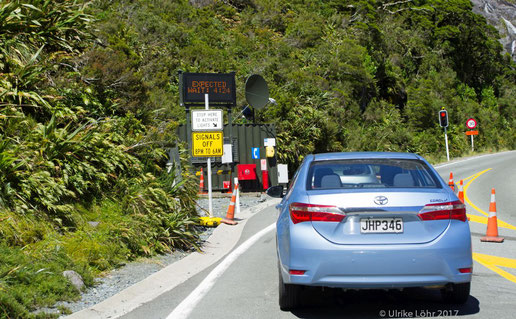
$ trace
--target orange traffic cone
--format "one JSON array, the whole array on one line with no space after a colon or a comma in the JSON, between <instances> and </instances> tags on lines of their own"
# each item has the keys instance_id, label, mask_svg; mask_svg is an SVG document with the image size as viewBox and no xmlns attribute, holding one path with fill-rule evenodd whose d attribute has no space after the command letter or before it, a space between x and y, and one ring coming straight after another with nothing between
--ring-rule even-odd
<instances>
[{"instance_id":1,"label":"orange traffic cone","mask_svg":"<svg viewBox=\"0 0 516 319\"><path fill-rule=\"evenodd\" d=\"M461 202L464 203L464 199L463 184L463 180L460 180L459 187L458 197Z\"/></svg>"},{"instance_id":2,"label":"orange traffic cone","mask_svg":"<svg viewBox=\"0 0 516 319\"><path fill-rule=\"evenodd\" d=\"M199 190L199 194L206 194L206 192L204 192L204 179L203 168L201 168L200 177L200 183Z\"/></svg>"},{"instance_id":3,"label":"orange traffic cone","mask_svg":"<svg viewBox=\"0 0 516 319\"><path fill-rule=\"evenodd\" d=\"M495 188L492 188L491 195L491 200L489 210L489 214L487 226L486 236L479 239L483 242L493 242L502 243L504 240L504 238L498 236L497 218L496 213Z\"/></svg>"},{"instance_id":4,"label":"orange traffic cone","mask_svg":"<svg viewBox=\"0 0 516 319\"><path fill-rule=\"evenodd\" d=\"M448 186L449 184L449 186L454 192L455 188L454 190L453 174L454 173L450 172L449 181Z\"/></svg>"},{"instance_id":5,"label":"orange traffic cone","mask_svg":"<svg viewBox=\"0 0 516 319\"><path fill-rule=\"evenodd\" d=\"M237 223L238 222L234 221L235 207L236 198L238 186L238 184L235 184L231 199L230 204L227 211L226 218L221 221L222 222L231 225L236 225Z\"/></svg>"}]
</instances>

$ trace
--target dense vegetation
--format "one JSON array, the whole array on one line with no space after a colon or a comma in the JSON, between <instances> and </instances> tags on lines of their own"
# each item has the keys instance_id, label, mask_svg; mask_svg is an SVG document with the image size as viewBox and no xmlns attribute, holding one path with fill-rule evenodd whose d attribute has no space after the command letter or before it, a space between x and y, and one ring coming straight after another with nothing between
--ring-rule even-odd
<instances>
[{"instance_id":1,"label":"dense vegetation","mask_svg":"<svg viewBox=\"0 0 516 319\"><path fill-rule=\"evenodd\" d=\"M144 109L141 98L117 84L131 82L131 78L114 72L131 68L121 65L115 70L99 70L106 65L115 68L113 64L98 60L104 52L102 48L96 48L97 41L92 31L94 17L87 13L85 5L69 1L2 1L0 5L0 290L0 317L28 317L35 307L50 305L61 299L77 298L79 294L62 275L63 270L76 270L90 286L93 282L93 276L137 257L165 252L175 248L189 249L197 246L197 236L193 226L197 219L193 201L196 191L192 176L185 170L183 182L173 181L176 175L163 172L167 160L165 147L175 141L169 136L175 123L160 118L155 109ZM97 77L94 72L102 72L114 80Z\"/></svg>"},{"instance_id":2,"label":"dense vegetation","mask_svg":"<svg viewBox=\"0 0 516 319\"><path fill-rule=\"evenodd\" d=\"M480 134L474 143L482 151L516 147L516 68L497 40L498 32L472 11L471 2L463 0L350 1L296 0L137 0L57 1L27 0L0 2L0 317L28 317L29 311L63 298L74 299L79 293L60 275L65 268L78 271L90 286L94 275L131 259L177 248L187 249L196 246L194 206L195 182L186 168L180 185L164 170L167 148L176 143L175 127L184 120L184 110L179 106L177 71L200 72L237 72L238 105L244 105L243 82L252 73L262 74L269 83L271 95L279 102L258 113L259 121L276 123L278 130L278 155L292 170L306 154L315 152L364 150L409 151L437 159L443 155L443 134L437 122L437 111L444 105L450 113L449 137L452 157L468 153L469 141L465 135L465 120L473 116L479 123Z\"/></svg>"}]
</instances>

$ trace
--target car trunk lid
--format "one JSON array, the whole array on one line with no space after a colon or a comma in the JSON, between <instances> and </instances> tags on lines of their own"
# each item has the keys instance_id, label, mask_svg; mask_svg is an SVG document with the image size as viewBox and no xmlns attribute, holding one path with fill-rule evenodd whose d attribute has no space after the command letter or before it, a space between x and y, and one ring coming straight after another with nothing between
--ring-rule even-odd
<instances>
[{"instance_id":1,"label":"car trunk lid","mask_svg":"<svg viewBox=\"0 0 516 319\"><path fill-rule=\"evenodd\" d=\"M422 220L418 215L427 204L437 204L451 201L445 189L431 189L383 190L379 193L377 189L369 192L346 190L327 190L323 191L313 190L309 192L309 205L317 205L336 206L346 217L339 221L312 221L312 225L318 233L326 239L337 244L419 244L428 242L433 240L443 233L450 223L450 219L432 220Z\"/></svg>"}]
</instances>

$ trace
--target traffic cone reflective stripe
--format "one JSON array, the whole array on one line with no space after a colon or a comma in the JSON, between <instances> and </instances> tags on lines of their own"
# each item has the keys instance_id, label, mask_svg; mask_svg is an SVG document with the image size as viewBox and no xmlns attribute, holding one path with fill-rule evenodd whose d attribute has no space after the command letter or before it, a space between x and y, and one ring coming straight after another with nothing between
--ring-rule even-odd
<instances>
[{"instance_id":1,"label":"traffic cone reflective stripe","mask_svg":"<svg viewBox=\"0 0 516 319\"><path fill-rule=\"evenodd\" d=\"M489 217L496 217L496 213L497 209L496 206L495 193L495 189L493 188L491 193L491 197L489 211Z\"/></svg>"},{"instance_id":2,"label":"traffic cone reflective stripe","mask_svg":"<svg viewBox=\"0 0 516 319\"><path fill-rule=\"evenodd\" d=\"M491 200L489 208L489 213L487 227L486 236L479 239L483 242L495 242L500 243L504 241L504 238L498 236L497 218L495 194L495 189L493 188L491 192Z\"/></svg>"},{"instance_id":3,"label":"traffic cone reflective stripe","mask_svg":"<svg viewBox=\"0 0 516 319\"><path fill-rule=\"evenodd\" d=\"M201 168L200 179L199 194L207 194L204 191L204 179L203 168Z\"/></svg>"},{"instance_id":4,"label":"traffic cone reflective stripe","mask_svg":"<svg viewBox=\"0 0 516 319\"><path fill-rule=\"evenodd\" d=\"M456 190L454 188L453 176L453 173L451 172L450 171L449 182L448 184L449 186L452 190Z\"/></svg>"},{"instance_id":5,"label":"traffic cone reflective stripe","mask_svg":"<svg viewBox=\"0 0 516 319\"><path fill-rule=\"evenodd\" d=\"M463 180L460 180L459 186L459 190L458 197L461 202L464 203L465 199L464 201L463 183Z\"/></svg>"}]
</instances>

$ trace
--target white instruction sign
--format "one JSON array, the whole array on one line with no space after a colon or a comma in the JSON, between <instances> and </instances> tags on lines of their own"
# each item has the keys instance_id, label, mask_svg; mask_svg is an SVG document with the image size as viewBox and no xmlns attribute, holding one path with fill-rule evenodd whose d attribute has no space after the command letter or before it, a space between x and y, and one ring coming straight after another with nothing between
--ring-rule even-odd
<instances>
[{"instance_id":1,"label":"white instruction sign","mask_svg":"<svg viewBox=\"0 0 516 319\"><path fill-rule=\"evenodd\" d=\"M223 110L219 109L210 109L208 110L191 110L191 117L192 131L223 131Z\"/></svg>"},{"instance_id":2,"label":"white instruction sign","mask_svg":"<svg viewBox=\"0 0 516 319\"><path fill-rule=\"evenodd\" d=\"M223 155L221 160L223 164L230 163L234 162L233 161L232 152L232 144L224 144L223 147Z\"/></svg>"},{"instance_id":3,"label":"white instruction sign","mask_svg":"<svg viewBox=\"0 0 516 319\"><path fill-rule=\"evenodd\" d=\"M264 141L264 146L266 146L275 147L276 145L276 139L274 138L265 138Z\"/></svg>"},{"instance_id":4,"label":"white instruction sign","mask_svg":"<svg viewBox=\"0 0 516 319\"><path fill-rule=\"evenodd\" d=\"M288 165L286 164L279 164L277 165L278 177L278 183L284 183L284 184L288 183Z\"/></svg>"}]
</instances>

